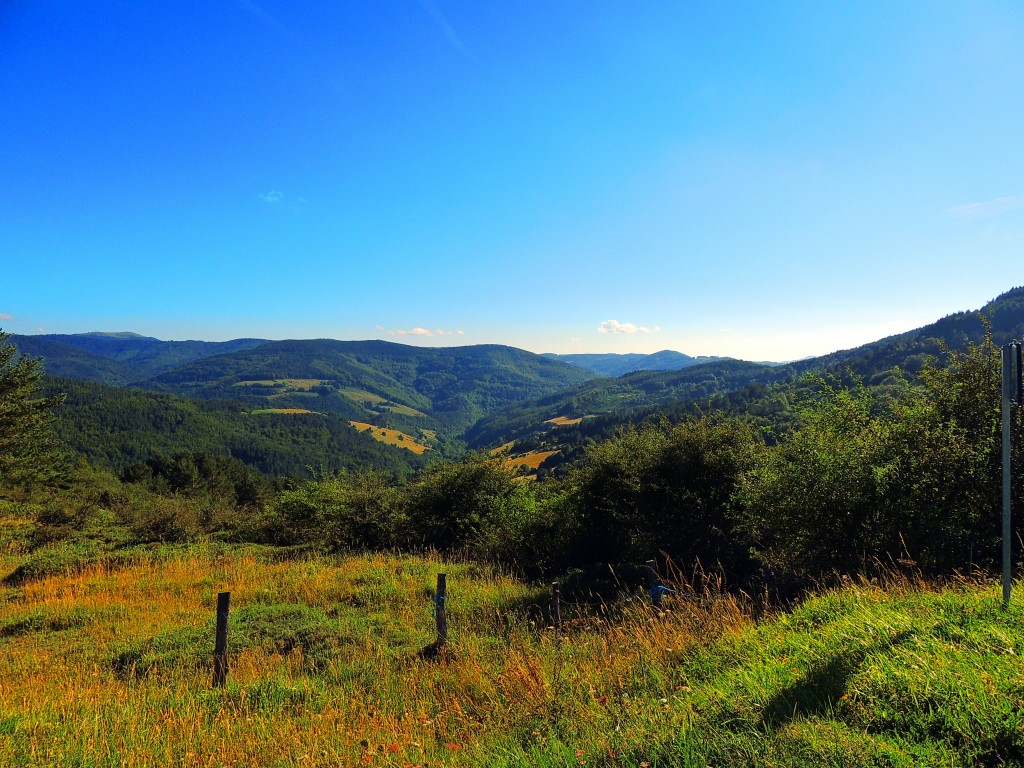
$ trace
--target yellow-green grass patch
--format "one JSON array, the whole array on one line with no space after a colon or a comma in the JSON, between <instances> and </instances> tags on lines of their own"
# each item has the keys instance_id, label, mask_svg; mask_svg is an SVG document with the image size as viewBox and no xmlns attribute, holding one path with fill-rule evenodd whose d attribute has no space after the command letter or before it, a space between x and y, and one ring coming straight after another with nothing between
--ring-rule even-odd
<instances>
[{"instance_id":1,"label":"yellow-green grass patch","mask_svg":"<svg viewBox=\"0 0 1024 768\"><path fill-rule=\"evenodd\" d=\"M259 409L250 412L253 414L287 414L291 415L298 414L304 414L317 413L320 415L324 415L318 412L300 408L271 408L269 409Z\"/></svg>"},{"instance_id":2,"label":"yellow-green grass patch","mask_svg":"<svg viewBox=\"0 0 1024 768\"><path fill-rule=\"evenodd\" d=\"M549 423L558 426L569 426L576 425L582 422L583 417L571 418L564 416L559 416L554 418L546 420L544 423Z\"/></svg>"},{"instance_id":3,"label":"yellow-green grass patch","mask_svg":"<svg viewBox=\"0 0 1024 768\"><path fill-rule=\"evenodd\" d=\"M383 406L388 410L397 414L415 417L426 417L426 414L407 406L399 404L390 404Z\"/></svg>"},{"instance_id":4,"label":"yellow-green grass patch","mask_svg":"<svg viewBox=\"0 0 1024 768\"><path fill-rule=\"evenodd\" d=\"M339 388L338 393L353 401L361 404L366 403L377 405L388 402L386 398L367 391L355 388Z\"/></svg>"},{"instance_id":5,"label":"yellow-green grass patch","mask_svg":"<svg viewBox=\"0 0 1024 768\"><path fill-rule=\"evenodd\" d=\"M349 423L359 431L368 431L374 439L384 443L409 450L417 454L422 454L431 448L416 441L414 437L398 430L380 427L368 423L351 421Z\"/></svg>"},{"instance_id":6,"label":"yellow-green grass patch","mask_svg":"<svg viewBox=\"0 0 1024 768\"><path fill-rule=\"evenodd\" d=\"M308 391L317 386L327 383L325 380L315 379L278 379L274 380L249 380L236 382L233 386L279 386L288 388L293 390Z\"/></svg>"},{"instance_id":7,"label":"yellow-green grass patch","mask_svg":"<svg viewBox=\"0 0 1024 768\"><path fill-rule=\"evenodd\" d=\"M516 441L509 441L509 442L494 448L489 451L489 455L495 456L510 451L514 445Z\"/></svg>"}]
</instances>

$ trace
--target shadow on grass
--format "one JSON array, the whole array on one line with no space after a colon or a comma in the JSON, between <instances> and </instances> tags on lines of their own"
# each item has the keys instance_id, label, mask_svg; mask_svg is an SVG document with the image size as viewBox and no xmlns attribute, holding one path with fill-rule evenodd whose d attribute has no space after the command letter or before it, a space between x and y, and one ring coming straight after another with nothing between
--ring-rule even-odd
<instances>
[{"instance_id":1,"label":"shadow on grass","mask_svg":"<svg viewBox=\"0 0 1024 768\"><path fill-rule=\"evenodd\" d=\"M447 645L440 647L436 641L429 644L416 652L415 657L420 660L425 661L439 662L450 661L455 659L450 649Z\"/></svg>"},{"instance_id":2,"label":"shadow on grass","mask_svg":"<svg viewBox=\"0 0 1024 768\"><path fill-rule=\"evenodd\" d=\"M765 725L772 728L778 728L795 719L831 715L847 690L850 678L858 669L869 654L899 645L910 633L908 629L897 634L893 637L862 648L852 649L844 653L834 655L813 668L796 682L775 694L766 706L762 717Z\"/></svg>"}]
</instances>

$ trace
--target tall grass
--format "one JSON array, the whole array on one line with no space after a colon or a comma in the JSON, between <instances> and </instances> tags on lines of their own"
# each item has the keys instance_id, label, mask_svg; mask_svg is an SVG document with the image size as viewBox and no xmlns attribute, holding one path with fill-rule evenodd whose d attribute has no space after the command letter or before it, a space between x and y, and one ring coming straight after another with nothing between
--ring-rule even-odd
<instances>
[{"instance_id":1,"label":"tall grass","mask_svg":"<svg viewBox=\"0 0 1024 768\"><path fill-rule=\"evenodd\" d=\"M366 555L342 559L280 559L267 550L207 546L157 550L0 588L0 765L136 766L319 765L443 766L714 765L958 765L1018 763L1024 758L1024 635L1019 608L1002 609L993 587L965 583L940 589L904 581L884 588L863 583L813 597L794 610L755 621L744 603L712 591L669 596L667 612L658 616L640 599L608 605L569 605L561 644L547 625L547 592L477 565L406 556ZM231 667L225 689L211 689L214 595L224 589L232 592ZM433 639L432 592L438 570L449 573L450 638L447 653L436 658L425 652ZM12 570L22 556L12 549L3 563Z\"/></svg>"}]
</instances>

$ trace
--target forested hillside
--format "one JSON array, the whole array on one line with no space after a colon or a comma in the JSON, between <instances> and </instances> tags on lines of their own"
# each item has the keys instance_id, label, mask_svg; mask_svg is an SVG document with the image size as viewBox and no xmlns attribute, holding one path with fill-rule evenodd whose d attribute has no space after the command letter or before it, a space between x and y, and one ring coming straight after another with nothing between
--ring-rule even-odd
<instances>
[{"instance_id":1,"label":"forested hillside","mask_svg":"<svg viewBox=\"0 0 1024 768\"><path fill-rule=\"evenodd\" d=\"M807 374L823 375L848 384L859 381L884 396L905 388L930 360L941 364L949 358L949 351L963 351L971 343L982 343L988 327L996 344L1024 336L1024 288L1013 288L976 311L958 312L924 327L855 348L783 365L772 365L732 361L699 364L679 371L643 371L612 379L594 379L572 389L511 408L481 419L466 433L469 446L484 449L515 442L512 453L535 451L556 452L546 464L549 468L578 455L586 445L611 436L621 428L663 418L676 422L691 415L721 410L739 416L753 418L758 425L772 434L784 433L795 424L797 414L794 407L808 390Z\"/></svg>"},{"instance_id":2,"label":"forested hillside","mask_svg":"<svg viewBox=\"0 0 1024 768\"><path fill-rule=\"evenodd\" d=\"M12 340L24 354L46 358L49 375L80 379L121 386L142 381L179 365L206 357L255 347L267 342L257 339L240 339L224 342L186 341L166 341L129 333L87 333L83 334L52 334L33 336L12 336Z\"/></svg>"},{"instance_id":3,"label":"forested hillside","mask_svg":"<svg viewBox=\"0 0 1024 768\"><path fill-rule=\"evenodd\" d=\"M436 459L434 454L418 455L404 449L383 444L354 429L346 418L335 414L307 413L253 413L240 403L223 400L201 400L47 376L44 391L50 393L66 393L66 398L57 411L56 431L64 443L98 465L120 471L153 455L195 452L235 458L271 476L307 477L311 469L329 471L375 468L398 478L408 478L412 472Z\"/></svg>"}]
</instances>

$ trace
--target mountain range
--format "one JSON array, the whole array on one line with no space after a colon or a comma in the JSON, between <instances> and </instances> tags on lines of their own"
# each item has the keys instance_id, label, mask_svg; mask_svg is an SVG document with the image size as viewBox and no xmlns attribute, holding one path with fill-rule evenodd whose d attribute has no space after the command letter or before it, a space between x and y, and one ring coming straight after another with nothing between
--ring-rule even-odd
<instances>
[{"instance_id":1,"label":"mountain range","mask_svg":"<svg viewBox=\"0 0 1024 768\"><path fill-rule=\"evenodd\" d=\"M1024 288L1014 288L977 311L955 313L922 328L854 348L788 364L755 363L716 357L695 357L667 350L651 355L539 355L499 344L429 349L381 341L235 339L227 342L165 341L128 332L10 337L21 353L44 358L48 389L69 392L60 426L67 443L102 463L120 467L151 452L201 448L213 453L233 456L273 474L295 473L310 465L331 468L375 466L403 475L440 458L459 456L465 448L559 451L566 456L575 442L604 433L602 425L617 425L724 397L749 401L766 387L787 387L808 371L851 372L872 386L884 382L896 366L912 376L927 360L983 339L987 323L997 344L1024 335Z\"/></svg>"}]
</instances>

